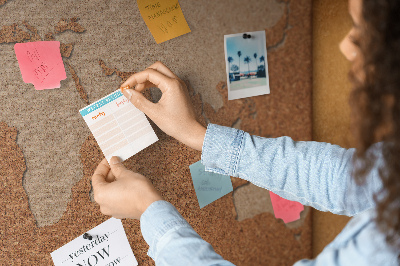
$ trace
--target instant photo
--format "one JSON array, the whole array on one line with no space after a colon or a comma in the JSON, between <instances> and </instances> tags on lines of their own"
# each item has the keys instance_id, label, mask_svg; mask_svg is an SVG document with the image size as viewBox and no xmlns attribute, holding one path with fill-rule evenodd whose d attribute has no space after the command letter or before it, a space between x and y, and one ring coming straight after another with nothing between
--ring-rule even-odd
<instances>
[{"instance_id":1,"label":"instant photo","mask_svg":"<svg viewBox=\"0 0 400 266\"><path fill-rule=\"evenodd\" d=\"M228 91L228 100L231 100L267 94L270 94L266 45L265 31L257 31L228 35L224 36L225 55Z\"/></svg>"}]
</instances>

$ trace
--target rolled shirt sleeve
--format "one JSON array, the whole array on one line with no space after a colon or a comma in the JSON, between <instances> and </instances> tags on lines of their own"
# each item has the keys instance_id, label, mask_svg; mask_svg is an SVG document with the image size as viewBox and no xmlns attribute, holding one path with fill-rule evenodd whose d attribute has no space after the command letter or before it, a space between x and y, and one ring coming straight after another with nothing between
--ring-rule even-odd
<instances>
[{"instance_id":1,"label":"rolled shirt sleeve","mask_svg":"<svg viewBox=\"0 0 400 266\"><path fill-rule=\"evenodd\" d=\"M266 138L251 135L241 130L216 125L209 123L203 144L202 157L202 164L206 166L204 170L244 179L258 186L269 190L286 199L299 202L322 211L329 211L333 213L351 216L374 207L373 194L380 189L381 185L377 169L373 170L364 186L358 186L351 176L352 170L352 158L356 149L346 149L327 143L308 141L293 141L290 137Z\"/></svg>"}]
</instances>

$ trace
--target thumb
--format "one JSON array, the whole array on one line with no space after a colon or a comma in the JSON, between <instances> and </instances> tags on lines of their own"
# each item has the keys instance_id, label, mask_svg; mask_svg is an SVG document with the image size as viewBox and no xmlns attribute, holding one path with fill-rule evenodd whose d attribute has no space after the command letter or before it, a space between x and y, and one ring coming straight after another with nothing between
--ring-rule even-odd
<instances>
[{"instance_id":1,"label":"thumb","mask_svg":"<svg viewBox=\"0 0 400 266\"><path fill-rule=\"evenodd\" d=\"M108 164L106 159L104 158L101 162L97 167L92 177L92 185L94 189L98 187L103 186L107 184L106 180L106 176L107 176L110 170L110 168Z\"/></svg>"},{"instance_id":2,"label":"thumb","mask_svg":"<svg viewBox=\"0 0 400 266\"><path fill-rule=\"evenodd\" d=\"M132 89L125 89L123 93L125 97L127 97L134 106L144 113L148 115L149 111L150 113L153 107L154 107L154 103L150 102L149 100L144 97L142 93Z\"/></svg>"},{"instance_id":3,"label":"thumb","mask_svg":"<svg viewBox=\"0 0 400 266\"><path fill-rule=\"evenodd\" d=\"M121 177L121 175L127 168L122 164L122 160L118 157L117 156L113 156L110 160L110 167L112 172L117 179Z\"/></svg>"}]
</instances>

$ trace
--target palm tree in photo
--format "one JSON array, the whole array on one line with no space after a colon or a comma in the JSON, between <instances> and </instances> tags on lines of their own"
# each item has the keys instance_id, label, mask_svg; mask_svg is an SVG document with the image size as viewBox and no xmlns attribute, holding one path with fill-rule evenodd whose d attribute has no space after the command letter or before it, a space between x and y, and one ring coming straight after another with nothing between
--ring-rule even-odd
<instances>
[{"instance_id":1,"label":"palm tree in photo","mask_svg":"<svg viewBox=\"0 0 400 266\"><path fill-rule=\"evenodd\" d=\"M264 56L261 56L259 59L261 64L261 62L264 62L264 71L266 71L265 63L265 59Z\"/></svg>"},{"instance_id":2,"label":"palm tree in photo","mask_svg":"<svg viewBox=\"0 0 400 266\"><path fill-rule=\"evenodd\" d=\"M237 52L239 59L239 75L240 77L240 58L242 54L241 51L239 51ZM239 78L239 79L240 79L241 78Z\"/></svg>"},{"instance_id":3,"label":"palm tree in photo","mask_svg":"<svg viewBox=\"0 0 400 266\"><path fill-rule=\"evenodd\" d=\"M250 77L250 72L249 65L251 61L251 58L248 56L247 55L244 59L244 61L247 65L248 63L248 77Z\"/></svg>"},{"instance_id":4,"label":"palm tree in photo","mask_svg":"<svg viewBox=\"0 0 400 266\"><path fill-rule=\"evenodd\" d=\"M255 70L257 73L257 53L253 53L255 54L253 55L255 59L255 63L256 67Z\"/></svg>"},{"instance_id":5,"label":"palm tree in photo","mask_svg":"<svg viewBox=\"0 0 400 266\"><path fill-rule=\"evenodd\" d=\"M231 56L228 57L229 69L231 69L231 62L235 61L234 60Z\"/></svg>"}]
</instances>

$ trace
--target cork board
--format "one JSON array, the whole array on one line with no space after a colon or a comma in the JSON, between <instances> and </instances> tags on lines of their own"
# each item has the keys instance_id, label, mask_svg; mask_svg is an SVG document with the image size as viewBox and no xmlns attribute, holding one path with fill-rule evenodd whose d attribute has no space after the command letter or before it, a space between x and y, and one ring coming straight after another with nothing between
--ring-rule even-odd
<instances>
[{"instance_id":1,"label":"cork board","mask_svg":"<svg viewBox=\"0 0 400 266\"><path fill-rule=\"evenodd\" d=\"M0 69L0 122L0 169L1 187L0 202L1 264L52 265L50 252L109 218L101 214L97 205L91 199L90 177L103 156L93 137L78 113L79 109L113 91L132 73L142 70L156 60L162 61L187 83L192 101L203 124L212 123L239 128L256 135L267 137L290 136L296 140L311 140L311 0L293 1L215 1L206 4L199 1L180 1L181 6L192 32L157 46L145 25L134 2L125 0L117 1L86 1L82 2L10 0L0 2L0 15L3 19L0 28L0 57L5 67ZM232 177L234 192L200 210L198 206L188 166L200 159L201 154L170 138L152 124L160 141L124 162L127 167L148 177L167 200L173 204L203 238L210 243L220 255L238 265L290 265L302 258L311 257L311 218L308 208L302 215L302 220L296 224L286 225L266 209L256 211L238 218L243 205L242 189L252 189L246 182ZM223 35L266 29L271 94L228 102L224 64ZM61 82L61 89L34 91L32 84L23 84L13 49L15 42L54 40L62 42L61 50L68 78ZM138 221L123 220L124 227L134 253L140 265L155 264L146 254L148 247L141 235ZM157 90L147 91L147 97L157 100Z\"/></svg>"}]
</instances>

